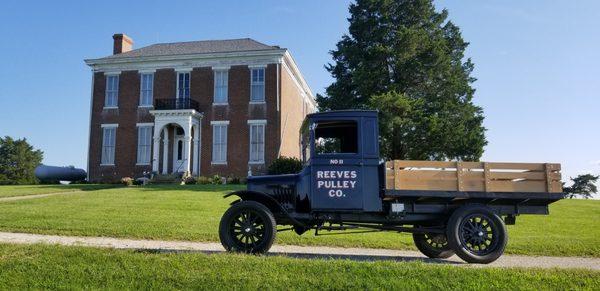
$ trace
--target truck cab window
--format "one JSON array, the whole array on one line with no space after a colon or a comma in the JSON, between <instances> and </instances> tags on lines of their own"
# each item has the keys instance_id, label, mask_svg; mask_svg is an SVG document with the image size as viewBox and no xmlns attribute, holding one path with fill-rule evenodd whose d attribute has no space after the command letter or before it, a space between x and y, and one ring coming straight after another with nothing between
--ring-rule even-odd
<instances>
[{"instance_id":1,"label":"truck cab window","mask_svg":"<svg viewBox=\"0 0 600 291\"><path fill-rule=\"evenodd\" d=\"M315 150L316 154L329 154L352 153L358 153L358 146L357 125L356 121L321 121L316 124L315 131Z\"/></svg>"}]
</instances>

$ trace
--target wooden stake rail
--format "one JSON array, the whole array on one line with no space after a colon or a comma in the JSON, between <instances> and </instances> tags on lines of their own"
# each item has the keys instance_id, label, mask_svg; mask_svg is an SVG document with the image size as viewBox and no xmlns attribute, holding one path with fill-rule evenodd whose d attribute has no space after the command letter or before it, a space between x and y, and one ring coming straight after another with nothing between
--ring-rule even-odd
<instances>
[{"instance_id":1,"label":"wooden stake rail","mask_svg":"<svg viewBox=\"0 0 600 291\"><path fill-rule=\"evenodd\" d=\"M498 192L541 192L558 193L562 192L560 164L548 163L506 163L484 162L459 162L425 161L395 160L386 162L386 188L393 190L422 190L455 191Z\"/></svg>"}]
</instances>

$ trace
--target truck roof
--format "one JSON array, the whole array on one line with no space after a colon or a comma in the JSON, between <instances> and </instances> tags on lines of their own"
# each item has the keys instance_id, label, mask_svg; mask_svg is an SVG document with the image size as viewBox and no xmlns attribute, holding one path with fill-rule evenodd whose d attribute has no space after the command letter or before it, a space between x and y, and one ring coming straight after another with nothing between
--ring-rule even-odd
<instances>
[{"instance_id":1,"label":"truck roof","mask_svg":"<svg viewBox=\"0 0 600 291\"><path fill-rule=\"evenodd\" d=\"M308 118L319 117L377 117L378 111L374 110L358 110L352 109L350 110L341 110L321 112L312 113L307 115Z\"/></svg>"}]
</instances>

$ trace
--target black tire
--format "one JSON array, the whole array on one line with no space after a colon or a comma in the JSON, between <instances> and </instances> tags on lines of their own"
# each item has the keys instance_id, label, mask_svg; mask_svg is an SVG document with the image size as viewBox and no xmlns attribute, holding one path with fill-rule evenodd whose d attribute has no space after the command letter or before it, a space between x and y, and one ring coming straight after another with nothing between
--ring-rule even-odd
<instances>
[{"instance_id":1,"label":"black tire","mask_svg":"<svg viewBox=\"0 0 600 291\"><path fill-rule=\"evenodd\" d=\"M442 259L448 258L454 255L454 251L450 247L446 238L445 234L419 233L413 233L413 238L415 245L419 251L429 258Z\"/></svg>"},{"instance_id":2,"label":"black tire","mask_svg":"<svg viewBox=\"0 0 600 291\"><path fill-rule=\"evenodd\" d=\"M219 235L221 243L227 251L250 253L254 254L265 253L270 249L275 239L277 231L276 228L276 222L272 213L266 206L254 201L243 201L234 204L225 212L220 222L219 229Z\"/></svg>"},{"instance_id":3,"label":"black tire","mask_svg":"<svg viewBox=\"0 0 600 291\"><path fill-rule=\"evenodd\" d=\"M447 225L447 236L449 245L461 259L469 263L487 264L492 262L499 258L503 253L507 243L508 237L505 224L502 219L488 208L481 205L468 205L457 209L451 216Z\"/></svg>"}]
</instances>

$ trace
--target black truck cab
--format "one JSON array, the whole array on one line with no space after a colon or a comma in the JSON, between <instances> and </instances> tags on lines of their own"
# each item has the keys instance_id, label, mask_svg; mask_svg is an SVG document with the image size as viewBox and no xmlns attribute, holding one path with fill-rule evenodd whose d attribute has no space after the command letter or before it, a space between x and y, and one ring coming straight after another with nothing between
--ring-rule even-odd
<instances>
[{"instance_id":1,"label":"black truck cab","mask_svg":"<svg viewBox=\"0 0 600 291\"><path fill-rule=\"evenodd\" d=\"M383 177L383 165L379 155L378 126L377 111L365 111L351 110L309 114L301 127L301 136L302 160L305 166L299 174L262 176L249 176L247 190L268 194L277 199L288 206L300 206L296 211L302 212L334 210L339 211L354 211L379 212L383 210L381 196ZM280 194L287 192L293 195L289 197ZM289 201L287 197L298 201Z\"/></svg>"}]
</instances>

